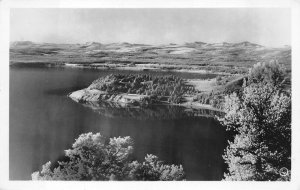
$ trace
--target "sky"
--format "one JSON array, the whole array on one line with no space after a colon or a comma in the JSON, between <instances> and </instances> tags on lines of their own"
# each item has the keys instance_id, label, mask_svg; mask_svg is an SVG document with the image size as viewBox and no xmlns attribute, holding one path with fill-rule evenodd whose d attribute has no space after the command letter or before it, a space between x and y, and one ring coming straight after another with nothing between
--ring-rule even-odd
<instances>
[{"instance_id":1,"label":"sky","mask_svg":"<svg viewBox=\"0 0 300 190\"><path fill-rule=\"evenodd\" d=\"M43 9L39 8L37 9L11 9L10 16L10 41L21 41L26 40L36 42L63 43L82 43L95 41L102 43L114 43L125 42L132 43L157 44L182 43L200 41L208 43L230 42L234 43L239 42L246 41L272 47L287 45L291 45L291 30L290 9L286 8L206 8L180 9Z\"/></svg>"}]
</instances>

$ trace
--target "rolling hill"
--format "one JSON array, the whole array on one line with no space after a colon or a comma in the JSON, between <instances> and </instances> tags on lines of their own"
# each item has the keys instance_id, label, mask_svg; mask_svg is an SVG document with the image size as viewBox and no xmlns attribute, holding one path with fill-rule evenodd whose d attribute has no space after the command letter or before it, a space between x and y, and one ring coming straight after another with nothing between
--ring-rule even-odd
<instances>
[{"instance_id":1,"label":"rolling hill","mask_svg":"<svg viewBox=\"0 0 300 190\"><path fill-rule=\"evenodd\" d=\"M243 74L254 64L258 62L266 62L275 59L286 66L289 71L291 68L291 46L286 46L279 48L271 48L248 42L232 43L225 42L221 43L213 43L197 42L181 44L153 45L140 44L120 43L103 44L98 42L89 42L82 44L64 44L42 43L36 43L28 41L19 41L10 43L10 65L27 64L53 65L58 66L64 65L71 66L91 67L105 69L109 68L134 69L151 69L170 70L196 72L210 72L234 74Z\"/></svg>"}]
</instances>

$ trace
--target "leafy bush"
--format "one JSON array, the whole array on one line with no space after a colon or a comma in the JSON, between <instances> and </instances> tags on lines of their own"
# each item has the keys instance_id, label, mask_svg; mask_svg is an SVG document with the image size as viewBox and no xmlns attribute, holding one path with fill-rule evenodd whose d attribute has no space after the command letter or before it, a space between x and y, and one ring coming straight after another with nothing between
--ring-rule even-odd
<instances>
[{"instance_id":1,"label":"leafy bush","mask_svg":"<svg viewBox=\"0 0 300 190\"><path fill-rule=\"evenodd\" d=\"M216 78L216 83L217 85L221 85L222 83L222 78L219 74Z\"/></svg>"},{"instance_id":2,"label":"leafy bush","mask_svg":"<svg viewBox=\"0 0 300 190\"><path fill-rule=\"evenodd\" d=\"M202 104L205 104L210 105L215 108L222 109L223 109L224 99L224 93L219 91L215 92L211 91L210 93L202 93L197 95L196 97L196 101Z\"/></svg>"},{"instance_id":3,"label":"leafy bush","mask_svg":"<svg viewBox=\"0 0 300 190\"><path fill-rule=\"evenodd\" d=\"M270 83L276 87L282 85L285 80L287 74L285 70L283 65L279 64L278 61L269 61L271 62L264 63L260 63L260 62L254 65L252 69L249 71L248 78L248 82L249 84L253 83L257 83L261 82L266 83Z\"/></svg>"},{"instance_id":4,"label":"leafy bush","mask_svg":"<svg viewBox=\"0 0 300 190\"><path fill-rule=\"evenodd\" d=\"M227 129L235 133L234 139L228 146L223 157L228 165L228 171L225 175L225 180L290 180L291 158L291 99L290 94L283 92L279 85L283 80L282 75L283 71L279 69L274 69L273 65L256 65L254 70L250 71L248 85L245 84L241 95L239 96L235 93L225 97L225 103L224 107L225 117L220 120ZM286 170L286 175L280 175L282 170ZM263 73L268 73L265 77Z\"/></svg>"},{"instance_id":5,"label":"leafy bush","mask_svg":"<svg viewBox=\"0 0 300 190\"><path fill-rule=\"evenodd\" d=\"M183 180L184 176L183 169L181 165L180 166L172 165L164 165L161 160L160 162L157 157L153 155L147 155L145 158L145 162L141 163L135 161L129 164L130 172L129 177L130 175L130 179L137 180L144 180L142 181L149 180L155 181L159 180L164 181L179 180Z\"/></svg>"},{"instance_id":6,"label":"leafy bush","mask_svg":"<svg viewBox=\"0 0 300 190\"><path fill-rule=\"evenodd\" d=\"M70 161L58 162L58 167L51 169L51 162L47 162L42 168L41 172L37 171L32 174L32 179L35 180L184 180L185 175L182 166L168 165L164 165L155 155L147 155L144 162L140 163L136 161L130 161L129 158L133 151L133 140L129 137L110 138L108 142L100 133L94 134L89 133L80 135L73 145L71 149L65 151L66 156Z\"/></svg>"}]
</instances>

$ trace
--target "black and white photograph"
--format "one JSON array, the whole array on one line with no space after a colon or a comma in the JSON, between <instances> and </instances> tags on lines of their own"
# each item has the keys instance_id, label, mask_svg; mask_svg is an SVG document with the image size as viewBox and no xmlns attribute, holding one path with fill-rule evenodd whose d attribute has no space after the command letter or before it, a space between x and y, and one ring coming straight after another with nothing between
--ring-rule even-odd
<instances>
[{"instance_id":1,"label":"black and white photograph","mask_svg":"<svg viewBox=\"0 0 300 190\"><path fill-rule=\"evenodd\" d=\"M296 189L300 186L293 183L299 175L294 170L299 147L294 144L294 116L294 77L294 54L300 53L293 50L293 9L289 6L265 7L116 7L21 7L9 7L7 33L9 37L5 51L1 51L1 56L7 55L6 70L7 81L0 81L8 87L1 86L0 93L8 93L7 106L3 106L7 115L7 134L2 133L7 143L6 161L8 183L27 182L40 184L75 182L93 183L98 188L105 181L115 181L104 186L111 189L110 184L118 184L122 188L120 181L137 185L136 181L155 181L154 185L161 181L182 181L182 188L191 181L217 183L221 189L224 182L228 185L244 181L272 183Z\"/></svg>"}]
</instances>

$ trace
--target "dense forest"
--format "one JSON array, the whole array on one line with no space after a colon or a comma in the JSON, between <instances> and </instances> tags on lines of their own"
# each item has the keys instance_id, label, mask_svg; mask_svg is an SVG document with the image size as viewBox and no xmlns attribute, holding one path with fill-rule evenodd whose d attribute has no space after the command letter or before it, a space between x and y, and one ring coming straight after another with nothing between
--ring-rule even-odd
<instances>
[{"instance_id":1,"label":"dense forest","mask_svg":"<svg viewBox=\"0 0 300 190\"><path fill-rule=\"evenodd\" d=\"M107 93L114 94L125 93L132 94L147 95L147 99L143 101L153 101L151 102L165 101L171 103L179 103L182 101L183 95L191 94L195 92L195 90L193 86L186 84L184 80L178 77L171 75L167 76L163 76L139 75L123 75L119 74L117 75L109 75L105 77L102 77L94 81L89 87L89 89L95 89L107 92Z\"/></svg>"}]
</instances>

